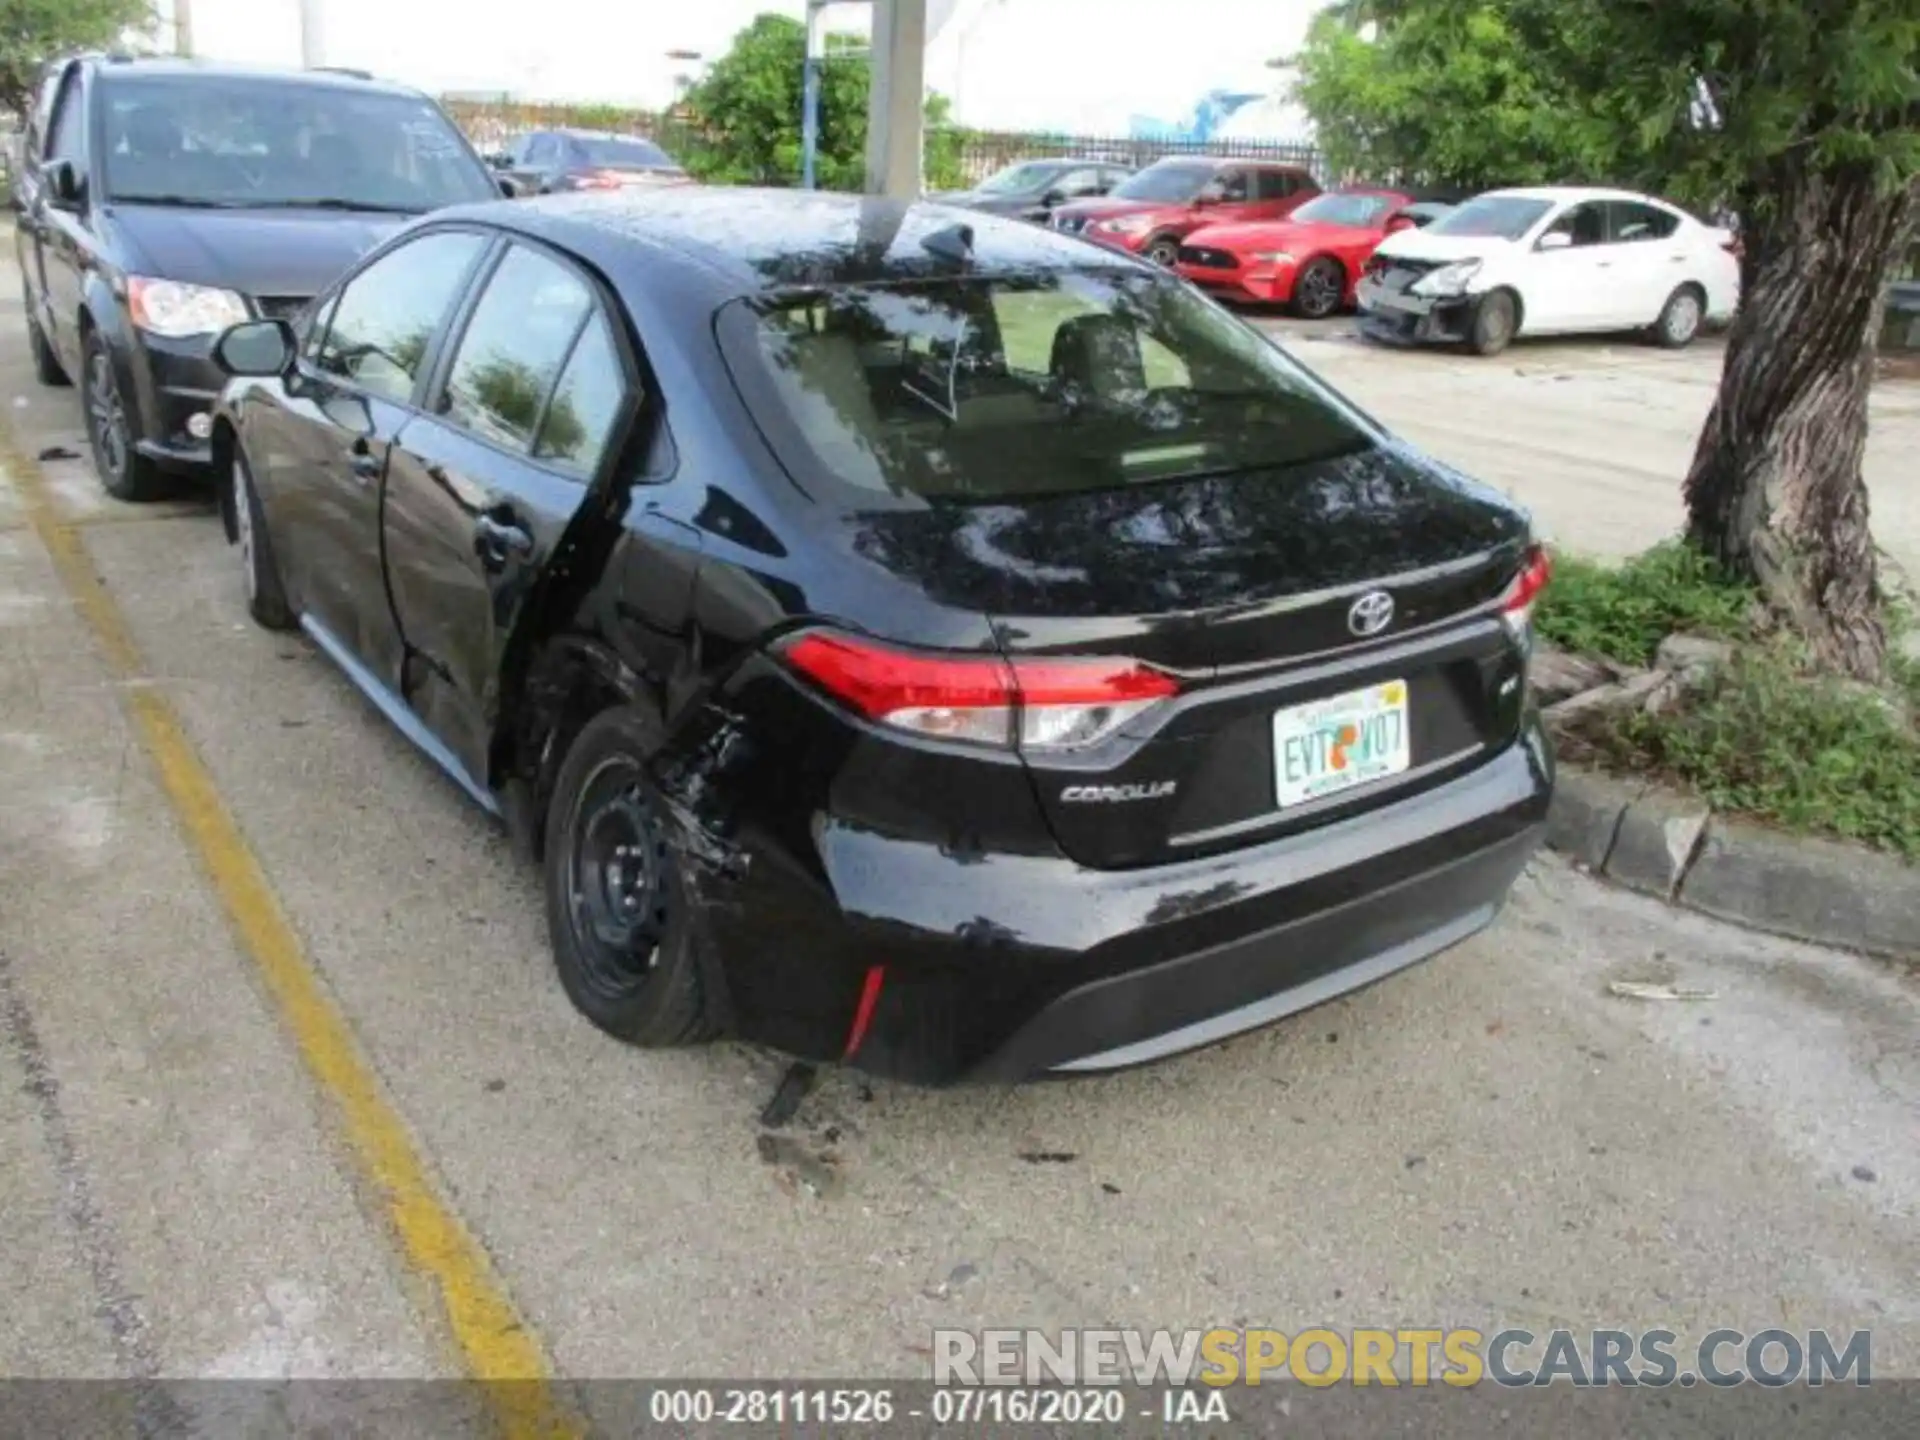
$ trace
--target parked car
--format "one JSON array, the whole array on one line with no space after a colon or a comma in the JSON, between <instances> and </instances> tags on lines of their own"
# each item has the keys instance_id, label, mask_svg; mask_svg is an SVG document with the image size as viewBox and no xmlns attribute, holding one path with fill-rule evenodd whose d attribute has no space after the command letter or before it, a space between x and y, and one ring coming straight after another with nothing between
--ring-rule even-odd
<instances>
[{"instance_id":1,"label":"parked car","mask_svg":"<svg viewBox=\"0 0 1920 1440\"><path fill-rule=\"evenodd\" d=\"M692 183L688 172L653 141L643 137L578 130L545 130L522 135L507 151L492 157L492 164L512 178L521 193L544 194L580 190L614 190L635 186Z\"/></svg>"},{"instance_id":2,"label":"parked car","mask_svg":"<svg viewBox=\"0 0 1920 1440\"><path fill-rule=\"evenodd\" d=\"M440 206L498 195L497 185L476 153L436 105L417 91L338 73L257 71L172 60L84 57L54 66L28 122L16 199L16 237L29 339L39 379L51 385L78 379L95 464L107 492L124 500L148 500L163 491L168 473L202 470L209 458L210 409L224 378L211 359L212 341L227 325L251 315L290 315L405 219Z\"/></svg>"},{"instance_id":3,"label":"parked car","mask_svg":"<svg viewBox=\"0 0 1920 1440\"><path fill-rule=\"evenodd\" d=\"M1176 268L1182 276L1225 298L1266 303L1287 303L1304 318L1322 319L1350 302L1368 257L1387 235L1426 225L1452 207L1448 202L1422 198L1405 191L1350 187L1313 196L1283 221L1207 225L1189 235L1180 247Z\"/></svg>"},{"instance_id":4,"label":"parked car","mask_svg":"<svg viewBox=\"0 0 1920 1440\"><path fill-rule=\"evenodd\" d=\"M1320 191L1310 172L1300 166L1271 162L1186 156L1164 158L1138 172L1101 199L1060 206L1053 213L1055 228L1146 258L1164 267L1174 265L1182 238L1205 225L1281 219Z\"/></svg>"},{"instance_id":5,"label":"parked car","mask_svg":"<svg viewBox=\"0 0 1920 1440\"><path fill-rule=\"evenodd\" d=\"M1270 1022L1429 956L1489 924L1541 835L1553 780L1549 746L1527 700L1528 611L1547 574L1524 511L1399 443L1265 339L1167 273L1022 222L850 196L695 187L647 196L572 196L463 208L421 221L366 260L296 321L255 320L226 332L217 351L232 375L214 431L250 611L268 628L298 627L541 863L558 976L576 1007L614 1036L656 1046L727 1031L800 1055L928 1082L1129 1066Z\"/></svg>"},{"instance_id":6,"label":"parked car","mask_svg":"<svg viewBox=\"0 0 1920 1440\"><path fill-rule=\"evenodd\" d=\"M1389 341L1462 340L1475 354L1497 354L1517 336L1644 330L1659 345L1675 348L1690 344L1705 323L1729 319L1738 303L1739 267L1736 237L1656 198L1622 190L1546 187L1487 192L1419 230L1387 237L1378 247L1357 290L1363 333Z\"/></svg>"},{"instance_id":7,"label":"parked car","mask_svg":"<svg viewBox=\"0 0 1920 1440\"><path fill-rule=\"evenodd\" d=\"M1105 195L1132 173L1128 167L1081 158L1058 157L1020 161L1001 169L970 190L940 193L930 197L941 202L988 213L1045 222L1060 205Z\"/></svg>"}]
</instances>

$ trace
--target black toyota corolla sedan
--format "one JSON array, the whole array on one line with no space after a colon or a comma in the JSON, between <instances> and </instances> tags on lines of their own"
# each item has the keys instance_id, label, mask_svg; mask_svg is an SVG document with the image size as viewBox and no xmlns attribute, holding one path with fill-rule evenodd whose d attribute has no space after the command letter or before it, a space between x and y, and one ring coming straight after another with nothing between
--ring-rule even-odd
<instances>
[{"instance_id":1,"label":"black toyota corolla sedan","mask_svg":"<svg viewBox=\"0 0 1920 1440\"><path fill-rule=\"evenodd\" d=\"M225 332L215 444L252 615L270 628L298 627L542 865L557 971L575 1006L616 1037L655 1046L723 1033L916 1081L1009 1080L1127 1066L1222 1039L1376 980L1459 941L1490 923L1542 833L1553 763L1526 691L1530 609L1547 573L1523 512L1398 442L1270 342L1164 271L1012 220L856 197L691 189L463 207L415 222L292 321L256 320Z\"/></svg>"}]
</instances>

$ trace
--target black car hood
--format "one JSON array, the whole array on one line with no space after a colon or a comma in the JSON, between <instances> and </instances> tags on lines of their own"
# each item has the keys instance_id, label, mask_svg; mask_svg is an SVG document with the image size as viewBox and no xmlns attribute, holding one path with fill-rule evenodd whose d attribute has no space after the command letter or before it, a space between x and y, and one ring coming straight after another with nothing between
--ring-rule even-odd
<instances>
[{"instance_id":1,"label":"black car hood","mask_svg":"<svg viewBox=\"0 0 1920 1440\"><path fill-rule=\"evenodd\" d=\"M941 603L997 614L1084 618L1115 615L1164 616L1231 610L1518 551L1530 529L1527 515L1505 497L1404 448L1387 445L1335 460L1288 469L1003 504L865 513L852 520L853 548Z\"/></svg>"},{"instance_id":2,"label":"black car hood","mask_svg":"<svg viewBox=\"0 0 1920 1440\"><path fill-rule=\"evenodd\" d=\"M112 251L124 259L125 268L158 278L225 288L252 295L307 297L319 293L364 254L413 218L402 214L288 209L207 209L114 204L106 214L116 234Z\"/></svg>"}]
</instances>

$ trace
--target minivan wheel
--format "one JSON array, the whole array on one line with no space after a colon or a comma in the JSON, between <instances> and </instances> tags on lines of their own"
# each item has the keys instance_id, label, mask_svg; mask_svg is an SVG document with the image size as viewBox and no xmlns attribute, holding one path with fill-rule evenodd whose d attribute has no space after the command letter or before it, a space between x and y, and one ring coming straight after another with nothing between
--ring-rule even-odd
<instances>
[{"instance_id":1,"label":"minivan wheel","mask_svg":"<svg viewBox=\"0 0 1920 1440\"><path fill-rule=\"evenodd\" d=\"M107 493L119 500L138 503L162 498L166 492L165 477L155 464L137 451L134 422L120 389L109 350L97 332L88 333L83 348L81 395L96 471Z\"/></svg>"},{"instance_id":2,"label":"minivan wheel","mask_svg":"<svg viewBox=\"0 0 1920 1440\"><path fill-rule=\"evenodd\" d=\"M1164 268L1170 268L1178 261L1179 241L1172 237L1161 237L1150 243L1143 252L1146 259Z\"/></svg>"},{"instance_id":3,"label":"minivan wheel","mask_svg":"<svg viewBox=\"0 0 1920 1440\"><path fill-rule=\"evenodd\" d=\"M1514 337L1517 327L1517 307L1513 295L1505 290L1495 290L1482 298L1475 306L1468 331L1468 347L1475 355L1488 356L1498 354L1506 348Z\"/></svg>"},{"instance_id":4,"label":"minivan wheel","mask_svg":"<svg viewBox=\"0 0 1920 1440\"><path fill-rule=\"evenodd\" d=\"M1317 320L1327 318L1339 308L1345 293L1345 274L1338 261L1322 256L1310 264L1297 276L1293 288L1292 307L1301 318Z\"/></svg>"},{"instance_id":5,"label":"minivan wheel","mask_svg":"<svg viewBox=\"0 0 1920 1440\"><path fill-rule=\"evenodd\" d=\"M621 706L601 713L585 725L570 747L554 785L545 827L544 876L551 943L561 983L573 1005L599 1028L630 1044L660 1047L694 1043L712 1035L679 849L645 764L653 729L634 711Z\"/></svg>"},{"instance_id":6,"label":"minivan wheel","mask_svg":"<svg viewBox=\"0 0 1920 1440\"><path fill-rule=\"evenodd\" d=\"M1681 285L1668 297L1651 332L1655 343L1663 348L1677 349L1685 347L1697 337L1704 317L1704 307L1698 289L1692 285Z\"/></svg>"},{"instance_id":7,"label":"minivan wheel","mask_svg":"<svg viewBox=\"0 0 1920 1440\"><path fill-rule=\"evenodd\" d=\"M23 285L23 303L26 308L28 338L36 379L39 383L52 387L67 387L72 382L52 349L33 310L32 302Z\"/></svg>"},{"instance_id":8,"label":"minivan wheel","mask_svg":"<svg viewBox=\"0 0 1920 1440\"><path fill-rule=\"evenodd\" d=\"M297 622L287 602L248 466L237 448L231 468L232 499L236 539L240 554L245 594L250 615L264 628L277 631L291 630Z\"/></svg>"}]
</instances>

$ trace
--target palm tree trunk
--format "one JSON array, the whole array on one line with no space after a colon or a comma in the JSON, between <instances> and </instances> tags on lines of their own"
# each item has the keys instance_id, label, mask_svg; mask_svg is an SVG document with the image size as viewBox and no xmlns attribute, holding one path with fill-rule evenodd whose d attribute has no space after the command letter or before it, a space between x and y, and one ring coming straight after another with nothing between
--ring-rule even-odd
<instances>
[{"instance_id":1,"label":"palm tree trunk","mask_svg":"<svg viewBox=\"0 0 1920 1440\"><path fill-rule=\"evenodd\" d=\"M1885 674L1886 644L1867 494L1862 475L1876 338L1883 318L1889 268L1912 232L1917 192L1880 188L1869 165L1816 169L1792 151L1775 162L1768 177L1739 198L1744 216L1741 307L1729 334L1719 391L1701 436L1685 487L1691 539L1737 574L1754 581L1771 604L1800 631L1821 665L1856 678L1878 682Z\"/></svg>"}]
</instances>

